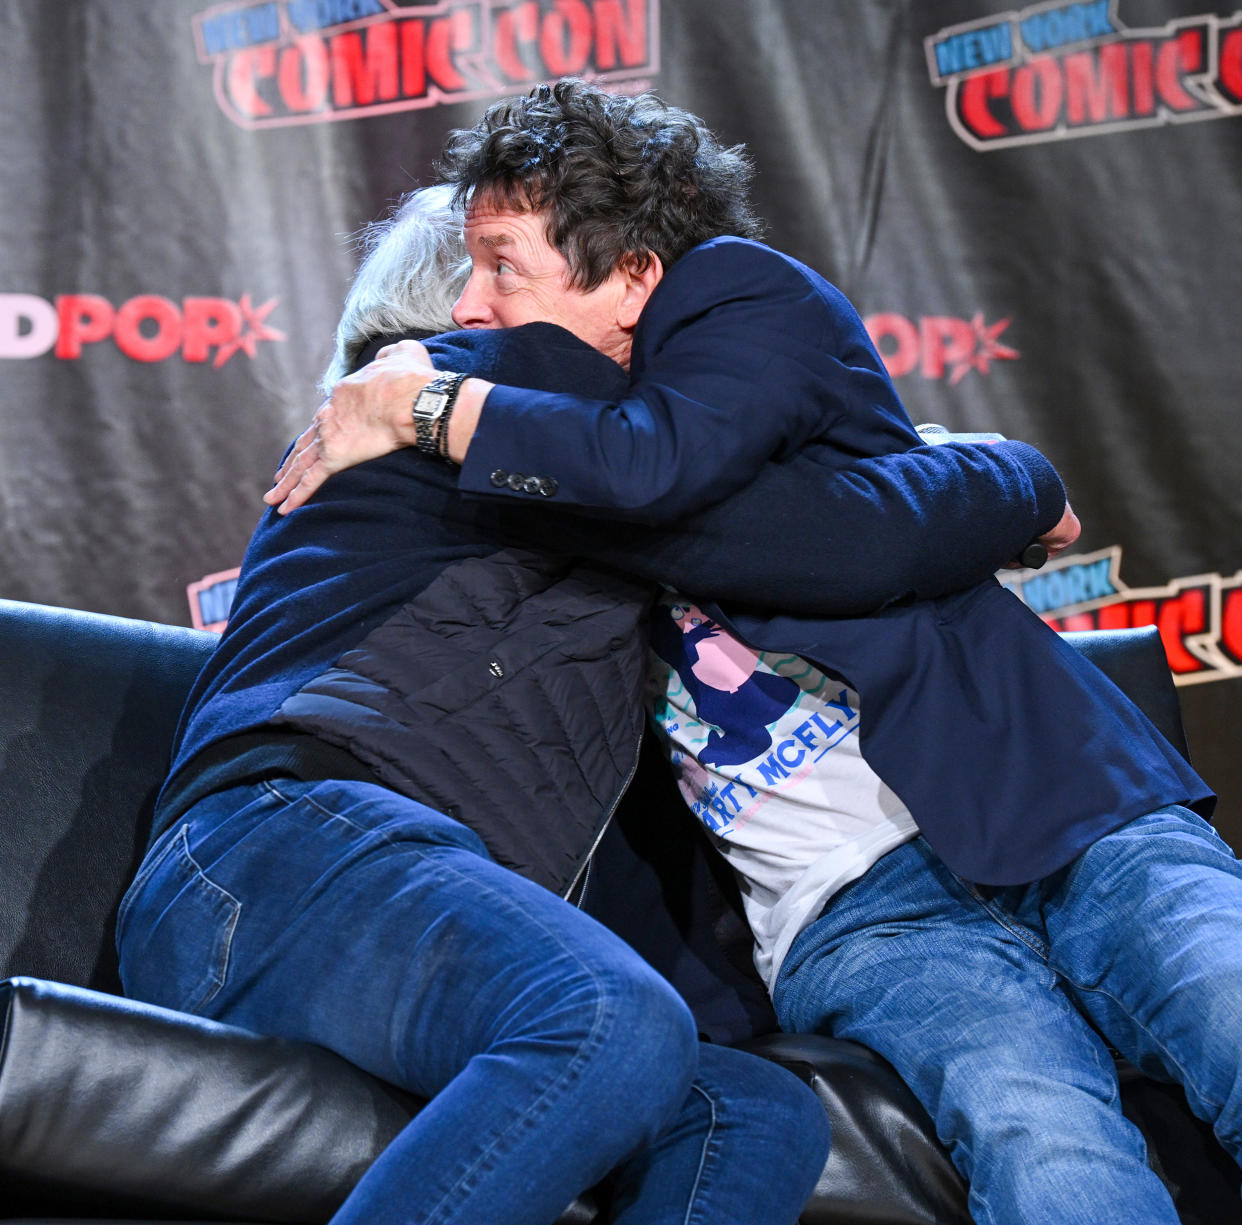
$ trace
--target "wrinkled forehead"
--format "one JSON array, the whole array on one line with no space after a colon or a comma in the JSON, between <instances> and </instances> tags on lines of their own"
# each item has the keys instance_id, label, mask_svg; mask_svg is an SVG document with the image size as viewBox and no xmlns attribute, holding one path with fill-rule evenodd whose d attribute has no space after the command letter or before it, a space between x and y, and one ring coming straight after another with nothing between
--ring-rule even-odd
<instances>
[{"instance_id":1,"label":"wrinkled forehead","mask_svg":"<svg viewBox=\"0 0 1242 1225\"><path fill-rule=\"evenodd\" d=\"M468 220L473 219L496 217L518 218L523 217L540 217L546 219L547 210L537 208L524 198L517 198L487 190L481 190L472 194L465 204L464 217Z\"/></svg>"},{"instance_id":2,"label":"wrinkled forehead","mask_svg":"<svg viewBox=\"0 0 1242 1225\"><path fill-rule=\"evenodd\" d=\"M467 241L486 248L495 248L515 244L553 250L549 235L549 217L544 211L518 210L488 198L481 198L468 204L464 217L463 231Z\"/></svg>"}]
</instances>

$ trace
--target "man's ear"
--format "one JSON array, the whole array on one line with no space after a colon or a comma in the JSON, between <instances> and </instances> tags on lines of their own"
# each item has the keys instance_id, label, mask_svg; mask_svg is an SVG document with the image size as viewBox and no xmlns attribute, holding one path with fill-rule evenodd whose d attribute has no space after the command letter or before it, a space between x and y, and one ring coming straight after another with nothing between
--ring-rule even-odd
<instances>
[{"instance_id":1,"label":"man's ear","mask_svg":"<svg viewBox=\"0 0 1242 1225\"><path fill-rule=\"evenodd\" d=\"M617 308L617 322L622 329L629 331L633 330L651 294L664 275L663 265L658 255L649 251L646 265L642 267L640 258L632 253L625 256L617 267L623 278L623 292Z\"/></svg>"}]
</instances>

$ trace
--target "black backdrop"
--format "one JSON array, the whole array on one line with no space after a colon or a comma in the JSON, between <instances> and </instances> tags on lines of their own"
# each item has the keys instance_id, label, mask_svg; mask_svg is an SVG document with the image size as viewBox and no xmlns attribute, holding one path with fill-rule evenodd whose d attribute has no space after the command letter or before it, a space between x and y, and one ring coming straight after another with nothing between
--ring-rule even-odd
<instances>
[{"instance_id":1,"label":"black backdrop","mask_svg":"<svg viewBox=\"0 0 1242 1225\"><path fill-rule=\"evenodd\" d=\"M226 615L230 581L279 453L308 419L355 254L349 237L399 192L425 181L445 131L473 121L487 101L567 71L597 76L621 89L654 88L753 150L771 241L819 268L856 301L914 418L1026 438L1048 452L1066 477L1085 528L1081 546L1061 562L1010 581L1024 598L1058 626L1159 624L1179 684L1197 764L1224 796L1222 828L1242 845L1242 756L1235 716L1242 691L1242 498L1238 415L1242 307L1242 10L1201 0L1094 0L1015 7L986 0L377 0L4 0L0 8L0 80L7 108L0 134L0 442L0 595L175 622L214 624Z\"/></svg>"}]
</instances>

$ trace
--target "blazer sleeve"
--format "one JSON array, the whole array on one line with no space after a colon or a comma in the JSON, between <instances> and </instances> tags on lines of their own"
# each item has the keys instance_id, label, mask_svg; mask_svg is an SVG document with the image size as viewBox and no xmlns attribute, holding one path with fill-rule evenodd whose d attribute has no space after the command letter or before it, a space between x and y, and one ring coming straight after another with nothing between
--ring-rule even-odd
<instances>
[{"instance_id":1,"label":"blazer sleeve","mask_svg":"<svg viewBox=\"0 0 1242 1225\"><path fill-rule=\"evenodd\" d=\"M491 391L458 482L463 492L519 495L527 478L537 478L543 496L582 510L660 524L697 511L748 484L768 459L785 460L810 440L832 441L846 456L878 455L920 443L855 312L843 296L804 266L760 244L726 237L695 248L668 271L650 299L635 333L629 391L617 401L544 394L501 385Z\"/></svg>"},{"instance_id":2,"label":"blazer sleeve","mask_svg":"<svg viewBox=\"0 0 1242 1225\"><path fill-rule=\"evenodd\" d=\"M863 616L893 604L942 596L980 583L1058 521L1065 504L1064 488L1053 466L1033 447L1013 441L988 445L952 444L929 446L829 469L805 454L764 465L751 483L728 498L671 525L639 525L563 512L541 499L520 503L473 499L469 510L484 531L511 544L577 555L705 600L731 602L793 614L833 617Z\"/></svg>"},{"instance_id":3,"label":"blazer sleeve","mask_svg":"<svg viewBox=\"0 0 1242 1225\"><path fill-rule=\"evenodd\" d=\"M896 602L945 594L974 584L1017 555L1030 540L1055 524L1064 508L1064 491L1055 470L1038 451L1019 442L984 445L923 446L874 458L847 459L822 445L803 449L783 462L769 460L760 465L754 479L720 502L664 525L630 524L604 512L592 516L526 486L515 497L454 499L455 511L492 538L525 547L574 554L709 600L723 600L823 616L859 616ZM564 390L593 385L623 396L627 380L618 367L559 328L534 323L511 331L462 333L427 341L440 368L473 370Z\"/></svg>"}]
</instances>

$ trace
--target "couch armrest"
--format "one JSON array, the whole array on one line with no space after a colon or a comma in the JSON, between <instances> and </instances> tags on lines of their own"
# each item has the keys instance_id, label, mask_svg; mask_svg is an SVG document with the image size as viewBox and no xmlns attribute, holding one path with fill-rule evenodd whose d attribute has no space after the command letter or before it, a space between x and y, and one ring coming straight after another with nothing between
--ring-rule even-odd
<instances>
[{"instance_id":1,"label":"couch armrest","mask_svg":"<svg viewBox=\"0 0 1242 1225\"><path fill-rule=\"evenodd\" d=\"M5 1215L47 1216L76 1211L94 1217L106 1202L107 1214L216 1216L239 1221L325 1222L377 1155L417 1112L420 1103L320 1048L257 1035L237 1028L88 990L25 977L0 982L0 1177L5 1189Z\"/></svg>"}]
</instances>

